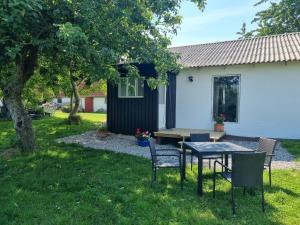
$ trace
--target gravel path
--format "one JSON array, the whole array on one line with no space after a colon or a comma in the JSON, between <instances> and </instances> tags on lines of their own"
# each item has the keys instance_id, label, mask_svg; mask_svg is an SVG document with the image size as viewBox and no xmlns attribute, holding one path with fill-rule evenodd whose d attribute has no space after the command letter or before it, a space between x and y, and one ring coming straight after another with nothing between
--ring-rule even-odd
<instances>
[{"instance_id":1,"label":"gravel path","mask_svg":"<svg viewBox=\"0 0 300 225\"><path fill-rule=\"evenodd\" d=\"M105 138L100 138L97 136L95 131L89 131L82 134L62 138L57 140L57 142L62 143L73 143L80 144L81 146L100 150L104 149L107 150L139 156L146 158L150 158L149 148L146 148L137 146L136 143L135 137L131 136L124 135L112 134ZM293 156L287 152L287 150L282 147L280 143L276 146L275 155L276 155L273 159L272 168L283 169L289 169L291 168L300 169L300 163L295 162ZM251 149L256 149L258 142L248 141L225 140ZM171 147L173 146L159 145L156 147L161 148ZM196 164L196 157L194 157ZM189 162L189 159L186 160Z\"/></svg>"}]
</instances>

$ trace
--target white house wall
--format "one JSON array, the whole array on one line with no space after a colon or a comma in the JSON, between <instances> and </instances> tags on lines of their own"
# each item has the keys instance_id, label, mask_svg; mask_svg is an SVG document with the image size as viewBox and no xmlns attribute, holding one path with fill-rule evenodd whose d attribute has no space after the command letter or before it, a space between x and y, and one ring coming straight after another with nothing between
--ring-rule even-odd
<instances>
[{"instance_id":1,"label":"white house wall","mask_svg":"<svg viewBox=\"0 0 300 225\"><path fill-rule=\"evenodd\" d=\"M105 110L106 112L107 107L106 100L105 102L105 97L94 97L93 101L94 107L94 112L98 111L99 110Z\"/></svg>"},{"instance_id":2,"label":"white house wall","mask_svg":"<svg viewBox=\"0 0 300 225\"><path fill-rule=\"evenodd\" d=\"M80 103L80 108L84 110L85 110L85 99L86 98L82 97Z\"/></svg>"},{"instance_id":3,"label":"white house wall","mask_svg":"<svg viewBox=\"0 0 300 225\"><path fill-rule=\"evenodd\" d=\"M225 127L226 133L232 135L253 137L264 136L278 138L287 138L300 139L300 90L299 86L300 82L300 62L292 63L277 63L220 67L216 67L193 69L183 69L177 77L176 127L181 128L194 128L213 129L213 118L212 114L213 92L213 76L218 76L235 74L240 75L240 98L238 114L239 120L237 123L225 123ZM193 83L188 80L188 76L193 76Z\"/></svg>"},{"instance_id":4,"label":"white house wall","mask_svg":"<svg viewBox=\"0 0 300 225\"><path fill-rule=\"evenodd\" d=\"M62 99L61 97L61 103L64 104L69 104L71 100L69 100L71 99L67 97L63 97ZM58 98L55 98L51 101L54 103L58 103Z\"/></svg>"},{"instance_id":5,"label":"white house wall","mask_svg":"<svg viewBox=\"0 0 300 225\"><path fill-rule=\"evenodd\" d=\"M159 129L161 129L165 128L166 120L166 86L160 86L158 89L159 99L159 103L158 108L159 112L158 117L158 125Z\"/></svg>"}]
</instances>

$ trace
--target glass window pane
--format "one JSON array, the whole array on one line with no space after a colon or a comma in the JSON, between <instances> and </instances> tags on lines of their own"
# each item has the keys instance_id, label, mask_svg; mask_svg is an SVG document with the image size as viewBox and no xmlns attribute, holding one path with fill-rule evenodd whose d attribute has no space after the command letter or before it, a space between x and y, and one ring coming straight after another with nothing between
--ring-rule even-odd
<instances>
[{"instance_id":1,"label":"glass window pane","mask_svg":"<svg viewBox=\"0 0 300 225\"><path fill-rule=\"evenodd\" d=\"M137 80L137 96L142 97L144 96L144 80L145 79L141 78Z\"/></svg>"},{"instance_id":2,"label":"glass window pane","mask_svg":"<svg viewBox=\"0 0 300 225\"><path fill-rule=\"evenodd\" d=\"M227 122L237 122L238 120L238 101L239 89L240 77L238 76L226 76L222 77L215 77L214 80L214 85L213 108L213 113L214 117L218 116L222 114L224 115L226 123Z\"/></svg>"},{"instance_id":3,"label":"glass window pane","mask_svg":"<svg viewBox=\"0 0 300 225\"><path fill-rule=\"evenodd\" d=\"M126 91L127 83L127 79L122 78L120 83L119 86L119 96L122 97L126 97Z\"/></svg>"},{"instance_id":4,"label":"glass window pane","mask_svg":"<svg viewBox=\"0 0 300 225\"><path fill-rule=\"evenodd\" d=\"M136 87L135 83L135 79L128 79L128 96L134 97L135 95L136 97L136 90L135 92Z\"/></svg>"}]
</instances>

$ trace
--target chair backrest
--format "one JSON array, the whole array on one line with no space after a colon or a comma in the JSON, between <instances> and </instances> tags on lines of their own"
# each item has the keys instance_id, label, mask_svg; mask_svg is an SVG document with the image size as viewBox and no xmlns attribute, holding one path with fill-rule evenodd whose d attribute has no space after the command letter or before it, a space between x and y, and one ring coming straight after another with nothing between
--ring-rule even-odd
<instances>
[{"instance_id":1,"label":"chair backrest","mask_svg":"<svg viewBox=\"0 0 300 225\"><path fill-rule=\"evenodd\" d=\"M261 137L259 140L258 145L257 152L266 152L267 155L270 154L268 155L274 154L275 149L277 141L273 139L263 138ZM266 155L265 164L270 164L272 160L272 156L267 156Z\"/></svg>"},{"instance_id":2,"label":"chair backrest","mask_svg":"<svg viewBox=\"0 0 300 225\"><path fill-rule=\"evenodd\" d=\"M208 133L191 133L190 136L191 142L209 142L210 140L210 134Z\"/></svg>"},{"instance_id":3,"label":"chair backrest","mask_svg":"<svg viewBox=\"0 0 300 225\"><path fill-rule=\"evenodd\" d=\"M156 163L157 161L156 152L155 143L155 139L153 138L152 137L149 141L149 146L151 157L152 163Z\"/></svg>"},{"instance_id":4,"label":"chair backrest","mask_svg":"<svg viewBox=\"0 0 300 225\"><path fill-rule=\"evenodd\" d=\"M255 153L249 152L251 153L236 153L232 155L232 184L236 187L252 187L261 186L263 183L263 179L264 163L266 155L266 153L264 152L253 152Z\"/></svg>"}]
</instances>

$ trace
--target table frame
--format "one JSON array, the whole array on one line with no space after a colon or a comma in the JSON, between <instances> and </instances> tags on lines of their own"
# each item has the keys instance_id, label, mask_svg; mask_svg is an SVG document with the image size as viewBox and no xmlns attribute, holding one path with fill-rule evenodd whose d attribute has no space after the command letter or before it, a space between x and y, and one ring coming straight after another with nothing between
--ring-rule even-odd
<instances>
[{"instance_id":1,"label":"table frame","mask_svg":"<svg viewBox=\"0 0 300 225\"><path fill-rule=\"evenodd\" d=\"M203 194L203 156L221 154L225 155L225 165L228 166L228 155L230 155L234 153L243 152L254 152L254 150L252 149L247 148L231 143L227 142L184 142L182 143L183 157L183 164L182 168L183 178L186 179L186 149L190 149L194 155L198 156L198 171L197 182L198 190L197 188L198 195L202 196ZM227 149L225 150L211 151L203 151L199 150L202 148L195 148L197 147L193 144L198 144L196 143L201 144L206 143L206 145L209 143L209 145L216 145L223 144L227 145Z\"/></svg>"}]
</instances>

